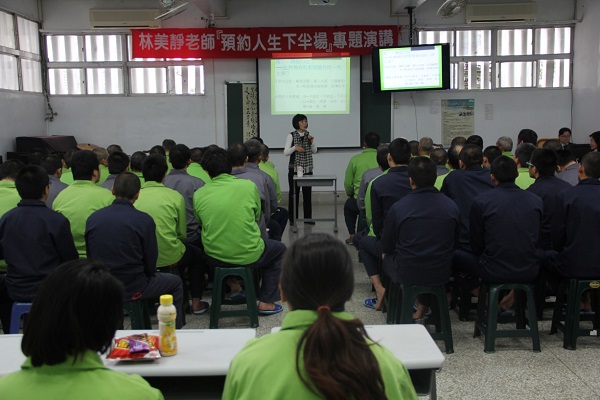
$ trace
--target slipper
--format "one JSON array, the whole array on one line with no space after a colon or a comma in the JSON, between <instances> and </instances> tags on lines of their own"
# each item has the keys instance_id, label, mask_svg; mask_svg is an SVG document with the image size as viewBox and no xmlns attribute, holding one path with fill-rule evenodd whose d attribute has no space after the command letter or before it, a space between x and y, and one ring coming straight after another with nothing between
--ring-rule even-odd
<instances>
[{"instance_id":1,"label":"slipper","mask_svg":"<svg viewBox=\"0 0 600 400\"><path fill-rule=\"evenodd\" d=\"M349 245L353 245L353 236L354 238L353 234L352 236L346 239L345 242L345 243Z\"/></svg>"},{"instance_id":2,"label":"slipper","mask_svg":"<svg viewBox=\"0 0 600 400\"><path fill-rule=\"evenodd\" d=\"M378 303L377 298L369 298L364 300L363 305L368 308L372 309L376 309L377 303Z\"/></svg>"},{"instance_id":3,"label":"slipper","mask_svg":"<svg viewBox=\"0 0 600 400\"><path fill-rule=\"evenodd\" d=\"M206 313L209 309L210 307L208 302L206 302L202 301L201 304L205 307L203 308L198 310L194 310L193 313L195 315L202 315Z\"/></svg>"},{"instance_id":4,"label":"slipper","mask_svg":"<svg viewBox=\"0 0 600 400\"><path fill-rule=\"evenodd\" d=\"M230 294L230 297L229 297L231 301L238 301L245 300L246 296L246 294L244 290L242 290L239 292Z\"/></svg>"},{"instance_id":5,"label":"slipper","mask_svg":"<svg viewBox=\"0 0 600 400\"><path fill-rule=\"evenodd\" d=\"M275 306L273 310L263 310L259 309L258 312L259 315L273 315L281 312L282 310L283 312L283 306L281 305L275 304Z\"/></svg>"},{"instance_id":6,"label":"slipper","mask_svg":"<svg viewBox=\"0 0 600 400\"><path fill-rule=\"evenodd\" d=\"M510 317L514 316L514 311L511 309L507 310L503 310L505 311L499 310L498 311L498 316L501 317Z\"/></svg>"},{"instance_id":7,"label":"slipper","mask_svg":"<svg viewBox=\"0 0 600 400\"><path fill-rule=\"evenodd\" d=\"M431 307L429 307L427 311L423 314L423 317L427 317L431 315L432 311L431 312ZM417 308L416 304L413 304L413 312L417 312Z\"/></svg>"}]
</instances>

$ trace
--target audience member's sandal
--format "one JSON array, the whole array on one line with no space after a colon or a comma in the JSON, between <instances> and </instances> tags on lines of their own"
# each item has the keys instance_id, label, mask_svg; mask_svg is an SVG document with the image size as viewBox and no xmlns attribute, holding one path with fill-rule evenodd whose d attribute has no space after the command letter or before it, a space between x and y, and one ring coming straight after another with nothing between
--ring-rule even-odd
<instances>
[{"instance_id":1,"label":"audience member's sandal","mask_svg":"<svg viewBox=\"0 0 600 400\"><path fill-rule=\"evenodd\" d=\"M365 300L364 299L363 305L368 308L372 309L376 309L378 301L377 302L377 298L369 298Z\"/></svg>"},{"instance_id":2,"label":"audience member's sandal","mask_svg":"<svg viewBox=\"0 0 600 400\"><path fill-rule=\"evenodd\" d=\"M246 298L246 294L244 290L242 290L239 292L230 294L230 300L235 301L240 301L245 299Z\"/></svg>"},{"instance_id":3,"label":"audience member's sandal","mask_svg":"<svg viewBox=\"0 0 600 400\"><path fill-rule=\"evenodd\" d=\"M274 309L270 310L265 310L259 309L258 312L259 315L273 315L281 312L282 310L283 312L283 306L276 304L274 305Z\"/></svg>"},{"instance_id":4,"label":"audience member's sandal","mask_svg":"<svg viewBox=\"0 0 600 400\"><path fill-rule=\"evenodd\" d=\"M204 308L192 311L194 315L202 315L206 313L208 311L210 307L208 302L206 302L202 301L201 304Z\"/></svg>"}]
</instances>

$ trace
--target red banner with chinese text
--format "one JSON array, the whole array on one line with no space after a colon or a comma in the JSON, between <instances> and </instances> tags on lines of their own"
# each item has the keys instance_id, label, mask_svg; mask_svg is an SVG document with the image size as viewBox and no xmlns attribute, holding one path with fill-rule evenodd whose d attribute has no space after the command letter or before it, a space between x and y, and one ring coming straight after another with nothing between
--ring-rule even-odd
<instances>
[{"instance_id":1,"label":"red banner with chinese text","mask_svg":"<svg viewBox=\"0 0 600 400\"><path fill-rule=\"evenodd\" d=\"M280 58L344 56L370 54L372 47L387 47L399 45L400 26L342 26L340 27L300 27L278 28L225 28L147 29L132 30L132 53L134 58Z\"/></svg>"}]
</instances>

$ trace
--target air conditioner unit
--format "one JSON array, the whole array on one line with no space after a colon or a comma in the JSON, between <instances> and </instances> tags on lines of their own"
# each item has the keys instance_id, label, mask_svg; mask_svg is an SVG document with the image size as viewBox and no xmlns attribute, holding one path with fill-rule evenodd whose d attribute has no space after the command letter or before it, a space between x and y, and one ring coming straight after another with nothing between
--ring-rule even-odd
<instances>
[{"instance_id":1,"label":"air conditioner unit","mask_svg":"<svg viewBox=\"0 0 600 400\"><path fill-rule=\"evenodd\" d=\"M517 3L515 4L468 4L466 8L466 19L467 23L481 23L504 22L513 22L534 21L537 16L537 3Z\"/></svg>"},{"instance_id":2,"label":"air conditioner unit","mask_svg":"<svg viewBox=\"0 0 600 400\"><path fill-rule=\"evenodd\" d=\"M125 27L130 28L155 28L160 26L161 20L154 20L160 13L160 9L89 9L89 16L90 26L93 28L121 28Z\"/></svg>"}]
</instances>

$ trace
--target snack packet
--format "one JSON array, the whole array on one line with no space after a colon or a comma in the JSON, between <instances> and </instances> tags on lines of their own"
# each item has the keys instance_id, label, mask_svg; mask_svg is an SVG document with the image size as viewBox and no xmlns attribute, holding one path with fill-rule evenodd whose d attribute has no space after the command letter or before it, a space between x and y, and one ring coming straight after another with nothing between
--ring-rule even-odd
<instances>
[{"instance_id":1,"label":"snack packet","mask_svg":"<svg viewBox=\"0 0 600 400\"><path fill-rule=\"evenodd\" d=\"M106 359L125 360L144 360L160 358L160 354L158 350L158 336L149 335L145 333L141 334L137 334L114 339L114 344L112 349Z\"/></svg>"}]
</instances>

